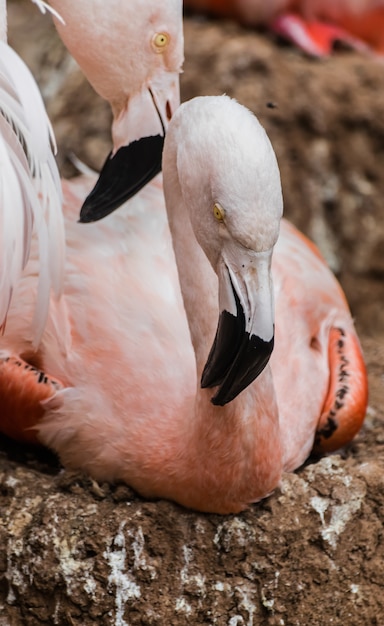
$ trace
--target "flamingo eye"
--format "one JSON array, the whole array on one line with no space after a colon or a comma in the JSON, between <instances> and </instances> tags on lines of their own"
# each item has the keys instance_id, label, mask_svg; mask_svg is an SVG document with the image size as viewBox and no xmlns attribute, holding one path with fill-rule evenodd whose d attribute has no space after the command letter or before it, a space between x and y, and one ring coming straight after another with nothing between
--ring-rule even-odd
<instances>
[{"instance_id":1,"label":"flamingo eye","mask_svg":"<svg viewBox=\"0 0 384 626\"><path fill-rule=\"evenodd\" d=\"M161 53L164 52L165 48L168 46L170 38L168 34L166 33L160 32L162 33L156 33L153 38L152 42L155 49L157 53Z\"/></svg>"},{"instance_id":2,"label":"flamingo eye","mask_svg":"<svg viewBox=\"0 0 384 626\"><path fill-rule=\"evenodd\" d=\"M225 214L225 212L224 210L219 203L215 203L213 209L213 214L217 221L222 222L223 222Z\"/></svg>"}]
</instances>

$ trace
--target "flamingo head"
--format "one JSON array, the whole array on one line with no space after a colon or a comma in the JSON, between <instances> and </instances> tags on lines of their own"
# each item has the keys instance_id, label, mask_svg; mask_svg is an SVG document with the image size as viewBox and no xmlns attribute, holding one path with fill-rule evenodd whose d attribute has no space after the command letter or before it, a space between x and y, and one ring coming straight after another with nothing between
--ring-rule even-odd
<instances>
[{"instance_id":1,"label":"flamingo head","mask_svg":"<svg viewBox=\"0 0 384 626\"><path fill-rule=\"evenodd\" d=\"M82 0L52 0L51 4L59 13L63 21L55 19L57 29L63 41L97 92L111 104L113 115L112 137L113 149L106 161L96 185L85 201L82 210L80 220L85 222L100 219L112 211L133 195L160 171L164 137L169 121L179 103L179 77L183 62L182 0L128 0Z\"/></svg>"},{"instance_id":2,"label":"flamingo head","mask_svg":"<svg viewBox=\"0 0 384 626\"><path fill-rule=\"evenodd\" d=\"M196 238L218 277L219 319L216 335L201 377L201 387L217 387L212 403L222 405L232 400L259 375L268 362L274 343L274 309L271 270L272 251L277 240L283 204L279 171L274 151L264 130L254 115L244 107L226 96L196 98L180 106L171 123L165 143L163 161L165 190L168 210L180 210L166 181L177 176L177 185Z\"/></svg>"}]
</instances>

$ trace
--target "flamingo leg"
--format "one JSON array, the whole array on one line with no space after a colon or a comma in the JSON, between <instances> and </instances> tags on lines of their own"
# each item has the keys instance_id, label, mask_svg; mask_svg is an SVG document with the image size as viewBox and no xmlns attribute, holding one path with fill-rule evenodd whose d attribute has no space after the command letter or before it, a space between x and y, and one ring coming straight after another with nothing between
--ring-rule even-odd
<instances>
[{"instance_id":1,"label":"flamingo leg","mask_svg":"<svg viewBox=\"0 0 384 626\"><path fill-rule=\"evenodd\" d=\"M0 356L0 395L2 402L0 413L0 430L8 436L22 442L38 444L36 427L44 413L43 402L54 395L63 386L58 380L48 376L41 370L17 356L2 352Z\"/></svg>"},{"instance_id":2,"label":"flamingo leg","mask_svg":"<svg viewBox=\"0 0 384 626\"><path fill-rule=\"evenodd\" d=\"M366 411L368 396L368 390L365 366L357 336L344 329L333 326L330 332L329 343L330 384L316 432L314 450L321 453L333 451L348 443L358 432L363 422Z\"/></svg>"}]
</instances>

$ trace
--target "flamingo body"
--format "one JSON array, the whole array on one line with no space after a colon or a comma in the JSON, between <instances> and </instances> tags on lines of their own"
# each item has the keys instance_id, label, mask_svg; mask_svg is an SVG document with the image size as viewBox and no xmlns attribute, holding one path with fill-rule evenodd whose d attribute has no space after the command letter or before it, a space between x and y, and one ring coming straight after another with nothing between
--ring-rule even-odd
<instances>
[{"instance_id":1,"label":"flamingo body","mask_svg":"<svg viewBox=\"0 0 384 626\"><path fill-rule=\"evenodd\" d=\"M271 358L271 364L279 405L282 438L286 446L285 469L293 469L301 464L309 454L314 444L310 432L315 428L315 444L318 451L332 451L350 441L358 431L365 415L367 399L366 373L360 346L347 305L343 291L314 244L288 222L282 219L280 236L276 245L273 259L276 311L276 331L275 348ZM298 393L291 393L297 385ZM335 426L332 431L332 420Z\"/></svg>"}]
</instances>

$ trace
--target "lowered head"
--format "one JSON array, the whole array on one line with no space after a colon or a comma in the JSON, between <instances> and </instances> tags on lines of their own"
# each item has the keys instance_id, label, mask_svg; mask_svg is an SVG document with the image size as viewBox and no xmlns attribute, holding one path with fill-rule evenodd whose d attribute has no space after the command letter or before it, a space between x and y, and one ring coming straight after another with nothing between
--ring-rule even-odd
<instances>
[{"instance_id":1,"label":"lowered head","mask_svg":"<svg viewBox=\"0 0 384 626\"><path fill-rule=\"evenodd\" d=\"M179 74L182 68L183 54L182 0L107 0L51 0L50 4L56 9L63 21L55 20L58 31L63 41L97 92L111 104L114 118L112 127L113 149L106 161L97 184L84 203L80 221L94 221L103 217L115 209L144 186L161 168L161 158L164 136L168 123L179 103Z\"/></svg>"},{"instance_id":2,"label":"lowered head","mask_svg":"<svg viewBox=\"0 0 384 626\"><path fill-rule=\"evenodd\" d=\"M202 375L201 383L203 387L218 387L212 400L214 404L225 404L234 398L259 375L268 361L273 348L274 326L273 289L271 275L272 252L278 236L283 204L279 171L274 151L264 130L254 115L247 109L226 96L196 98L182 105L175 114L170 124L163 153L164 187L171 228L182 205L189 220L195 237L218 277L218 292L220 316L216 336ZM179 272L184 300L191 291L183 288L183 274Z\"/></svg>"}]
</instances>

